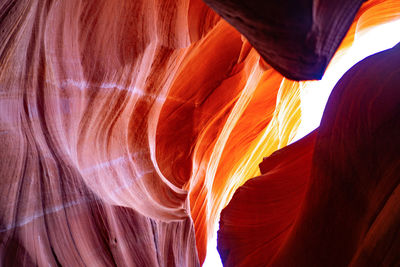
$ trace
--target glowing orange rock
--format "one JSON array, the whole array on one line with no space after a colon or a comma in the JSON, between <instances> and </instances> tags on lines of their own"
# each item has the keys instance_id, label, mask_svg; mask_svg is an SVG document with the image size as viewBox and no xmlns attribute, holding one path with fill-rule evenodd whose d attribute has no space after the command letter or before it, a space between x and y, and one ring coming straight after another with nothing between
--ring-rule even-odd
<instances>
[{"instance_id":1,"label":"glowing orange rock","mask_svg":"<svg viewBox=\"0 0 400 267\"><path fill-rule=\"evenodd\" d=\"M259 175L258 163L265 157L285 146L294 138L301 121L301 91L305 85L285 78L267 64L243 36L226 22L222 20L200 0L113 1L109 0L94 1L44 0L23 1L3 0L0 5L0 260L2 265L125 266L155 266L160 265L197 266L204 261L208 239L212 236L221 211L227 204L237 188L251 178ZM370 1L360 9L369 16L361 16L360 25L372 25L391 20L395 14L385 11L399 1ZM353 23L348 39L352 39L360 27Z\"/></svg>"},{"instance_id":2,"label":"glowing orange rock","mask_svg":"<svg viewBox=\"0 0 400 267\"><path fill-rule=\"evenodd\" d=\"M200 1L99 1L95 2L65 1L3 1L0 5L1 15L0 79L1 85L0 125L1 141L0 170L1 184L0 212L1 262L7 265L58 265L68 266L87 265L152 266L167 263L179 266L197 266L204 259L206 244L220 211L238 186L254 175L258 163L263 156L288 143L288 135L277 135L277 131L294 134L300 116L299 89L261 61L258 54L239 33L213 13ZM288 105L276 104L277 93ZM254 153L242 153L258 147Z\"/></svg>"},{"instance_id":3,"label":"glowing orange rock","mask_svg":"<svg viewBox=\"0 0 400 267\"><path fill-rule=\"evenodd\" d=\"M248 181L236 191L234 196L227 207L221 212L220 228L218 232L218 249L225 266L265 266L269 263L287 237L290 231L301 206L309 180L312 163L312 159L317 132L313 132L306 137L295 143L275 152L261 163L260 167L262 175Z\"/></svg>"},{"instance_id":4,"label":"glowing orange rock","mask_svg":"<svg viewBox=\"0 0 400 267\"><path fill-rule=\"evenodd\" d=\"M398 149L400 142L398 135L400 131L400 96L397 91L400 81L400 43L396 47L369 57L358 64L346 73L336 86L328 102L315 145L312 172L304 205L290 236L273 264L285 266L295 263L300 266L318 265L324 263L332 266L345 265L360 266L381 264L391 266L399 264L400 260L397 252L400 248L398 228L400 208L397 204L399 187L400 153Z\"/></svg>"},{"instance_id":5,"label":"glowing orange rock","mask_svg":"<svg viewBox=\"0 0 400 267\"><path fill-rule=\"evenodd\" d=\"M399 150L400 142L398 135L400 131L400 96L397 91L400 81L400 43L394 48L372 56L359 63L344 75L335 88L326 107L323 119L317 133L315 142L310 140L315 134L277 152L263 162L260 166L263 176L250 180L238 190L231 202L222 213L218 244L222 259L227 266L257 266L261 265L280 266L360 266L381 264L391 266L399 264L400 260L398 252L400 248L398 228L400 223L399 188L400 154Z\"/></svg>"}]
</instances>

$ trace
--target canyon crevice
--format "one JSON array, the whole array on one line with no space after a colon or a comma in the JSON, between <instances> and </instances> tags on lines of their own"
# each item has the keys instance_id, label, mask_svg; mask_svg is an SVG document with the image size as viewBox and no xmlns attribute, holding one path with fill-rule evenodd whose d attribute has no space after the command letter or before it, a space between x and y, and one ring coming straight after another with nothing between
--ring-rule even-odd
<instances>
[{"instance_id":1,"label":"canyon crevice","mask_svg":"<svg viewBox=\"0 0 400 267\"><path fill-rule=\"evenodd\" d=\"M95 0L2 0L0 8L0 266L201 266L207 254L207 245L221 216L218 246L223 262L229 266L253 266L259 264L275 266L322 264L362 266L369 262L388 266L399 263L398 219L399 127L399 46L372 56L359 63L344 75L330 96L320 127L294 143L305 119L305 102L302 96L316 81L294 81L318 78L355 52L362 37L373 28L400 19L400 2L396 0L342 1L287 1L278 7L273 1L249 2L247 11L238 1L196 0ZM264 36L279 36L274 42Z\"/></svg>"}]
</instances>

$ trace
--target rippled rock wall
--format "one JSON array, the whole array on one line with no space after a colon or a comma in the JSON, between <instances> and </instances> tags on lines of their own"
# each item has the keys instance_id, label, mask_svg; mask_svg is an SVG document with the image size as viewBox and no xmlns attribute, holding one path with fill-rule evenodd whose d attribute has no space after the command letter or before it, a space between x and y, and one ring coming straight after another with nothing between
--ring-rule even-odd
<instances>
[{"instance_id":1,"label":"rippled rock wall","mask_svg":"<svg viewBox=\"0 0 400 267\"><path fill-rule=\"evenodd\" d=\"M260 174L258 164L275 151L288 145L295 136L302 120L301 91L306 85L284 77L266 62L246 38L199 0L73 1L3 0L0 5L0 262L6 266L57 265L70 266L198 266L204 261L208 240L212 235L221 211L228 203L237 189L248 180ZM398 1L370 1L361 6L334 59L347 53L357 33L399 17ZM358 247L360 255L369 249L366 244ZM298 157L311 157L310 148ZM298 180L300 196L304 186Z\"/></svg>"}]
</instances>

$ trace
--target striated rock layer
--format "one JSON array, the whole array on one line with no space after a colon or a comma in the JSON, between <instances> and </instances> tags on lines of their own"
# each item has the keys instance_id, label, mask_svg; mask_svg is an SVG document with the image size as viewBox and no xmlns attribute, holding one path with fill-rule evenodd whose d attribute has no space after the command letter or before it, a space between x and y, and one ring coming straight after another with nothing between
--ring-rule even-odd
<instances>
[{"instance_id":1,"label":"striated rock layer","mask_svg":"<svg viewBox=\"0 0 400 267\"><path fill-rule=\"evenodd\" d=\"M0 265L11 266L51 265L76 266L199 266L205 258L207 243L212 234L220 212L227 204L238 187L259 174L258 164L267 156L291 142L301 122L301 93L308 83L298 83L285 78L266 63L242 35L199 0L102 0L98 1L44 0L2 0L0 7ZM370 0L362 6L340 48L338 58L350 53L355 36L375 25L390 21L400 15L398 0Z\"/></svg>"},{"instance_id":2,"label":"striated rock layer","mask_svg":"<svg viewBox=\"0 0 400 267\"><path fill-rule=\"evenodd\" d=\"M257 173L257 166L262 157L287 144L299 126L300 110L299 87L282 76L263 62L258 54L240 34L199 1L8 1L0 2L0 83L1 87L0 124L0 241L0 260L3 265L124 266L197 266L204 260L207 241L220 212L238 186Z\"/></svg>"},{"instance_id":3,"label":"striated rock layer","mask_svg":"<svg viewBox=\"0 0 400 267\"><path fill-rule=\"evenodd\" d=\"M400 192L400 178L398 174L400 170L400 96L398 92L400 81L400 43L393 48L369 57L356 65L344 75L335 87L329 100L319 129L298 142L275 153L260 164L262 176L251 180L238 189L229 205L222 211L218 243L218 247L225 266L379 266L395 266L400 264L399 244L400 210L399 202Z\"/></svg>"},{"instance_id":4,"label":"striated rock layer","mask_svg":"<svg viewBox=\"0 0 400 267\"><path fill-rule=\"evenodd\" d=\"M0 207L1 261L4 265L121 266L151 266L162 265L199 266L192 220L188 213L187 193L164 177L156 164L155 139L158 114L162 104L157 100L165 98L170 81L184 55L179 49L190 43L189 25L180 23L187 17L173 5L141 1L1 1L1 15L0 80L1 84L0 159L1 168ZM162 18L167 14L171 23L166 27ZM195 31L199 37L207 27L205 22L205 28ZM185 35L179 34L182 28L187 30Z\"/></svg>"}]
</instances>

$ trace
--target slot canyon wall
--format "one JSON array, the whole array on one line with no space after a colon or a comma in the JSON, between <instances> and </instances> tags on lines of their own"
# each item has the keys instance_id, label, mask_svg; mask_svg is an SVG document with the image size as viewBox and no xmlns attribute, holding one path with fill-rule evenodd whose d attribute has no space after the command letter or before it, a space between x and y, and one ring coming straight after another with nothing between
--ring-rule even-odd
<instances>
[{"instance_id":1,"label":"slot canyon wall","mask_svg":"<svg viewBox=\"0 0 400 267\"><path fill-rule=\"evenodd\" d=\"M319 128L291 145L303 120L301 93L311 82L293 81L320 77L324 71L351 53L358 36L377 26L400 18L400 2L393 0L352 1L352 9L333 5L342 16L335 16L337 28L332 27L324 1L310 13L313 1L306 1L297 15L280 10L291 26L300 18L317 17L315 25L311 19L299 36L306 45L288 49L288 39L266 44L265 50L260 49L255 34L241 24L245 19L224 20L201 0L101 0L97 1L69 0L2 0L0 7L0 266L200 266L205 259L207 245L222 212L218 242L222 260L228 266L253 266L259 264L277 266L322 264L363 266L367 262L398 265L399 191L399 92L399 46L368 58L349 71L333 90ZM231 1L207 1L225 19L222 7ZM300 29L295 27L285 31L286 38ZM274 35L283 26L272 22ZM310 39L303 38L309 28L313 29ZM330 31L313 31L322 28Z\"/></svg>"}]
</instances>

